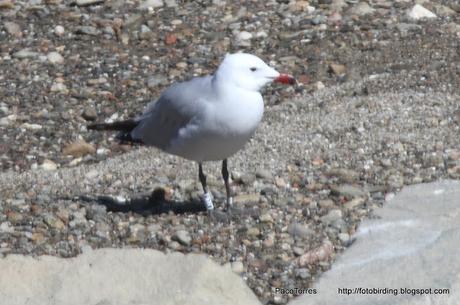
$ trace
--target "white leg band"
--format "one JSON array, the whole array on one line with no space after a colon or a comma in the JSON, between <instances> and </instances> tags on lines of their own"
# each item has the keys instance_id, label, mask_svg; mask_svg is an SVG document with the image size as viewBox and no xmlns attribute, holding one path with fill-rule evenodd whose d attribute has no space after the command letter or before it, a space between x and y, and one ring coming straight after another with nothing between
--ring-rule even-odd
<instances>
[{"instance_id":1,"label":"white leg band","mask_svg":"<svg viewBox=\"0 0 460 305\"><path fill-rule=\"evenodd\" d=\"M212 200L212 196L209 192L205 192L203 196L203 200L206 208L208 211L214 209L214 206Z\"/></svg>"}]
</instances>

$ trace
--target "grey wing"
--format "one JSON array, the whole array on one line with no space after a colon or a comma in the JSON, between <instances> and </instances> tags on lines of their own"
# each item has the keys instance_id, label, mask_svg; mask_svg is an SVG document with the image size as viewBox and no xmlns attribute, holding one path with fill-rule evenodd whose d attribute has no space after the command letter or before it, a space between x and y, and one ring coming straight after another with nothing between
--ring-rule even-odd
<instances>
[{"instance_id":1,"label":"grey wing","mask_svg":"<svg viewBox=\"0 0 460 305\"><path fill-rule=\"evenodd\" d=\"M139 119L139 123L131 133L132 137L141 141L145 144L155 146L163 150L167 150L173 140L177 137L180 130L202 115L204 110L202 100L205 99L209 92L210 79L207 77L203 78L198 78L188 82L177 84L167 89L157 101L148 105L144 113Z\"/></svg>"}]
</instances>

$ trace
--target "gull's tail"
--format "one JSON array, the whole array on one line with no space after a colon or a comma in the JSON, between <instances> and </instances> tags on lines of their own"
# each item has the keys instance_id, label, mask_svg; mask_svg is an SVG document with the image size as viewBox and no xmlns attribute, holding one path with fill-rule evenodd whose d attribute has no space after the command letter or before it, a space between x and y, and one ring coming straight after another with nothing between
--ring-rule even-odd
<instances>
[{"instance_id":1,"label":"gull's tail","mask_svg":"<svg viewBox=\"0 0 460 305\"><path fill-rule=\"evenodd\" d=\"M96 123L88 125L87 127L89 130L108 131L119 131L119 132L116 138L122 142L141 143L143 142L138 139L134 139L131 135L131 131L138 125L139 121L134 119L128 119L130 120L118 121L110 123Z\"/></svg>"}]
</instances>

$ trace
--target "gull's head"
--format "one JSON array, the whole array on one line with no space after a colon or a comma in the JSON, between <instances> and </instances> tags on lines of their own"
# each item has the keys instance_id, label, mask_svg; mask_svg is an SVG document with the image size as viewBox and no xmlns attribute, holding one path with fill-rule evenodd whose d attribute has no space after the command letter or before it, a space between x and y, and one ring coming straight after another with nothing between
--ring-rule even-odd
<instances>
[{"instance_id":1,"label":"gull's head","mask_svg":"<svg viewBox=\"0 0 460 305\"><path fill-rule=\"evenodd\" d=\"M227 54L225 58L219 67L216 73L219 80L220 81L233 85L246 90L255 91L259 91L262 87L271 82L277 82L287 84L294 84L295 80L293 77L285 74L281 74L271 67L266 64L263 60L256 56L245 53L236 53L234 54Z\"/></svg>"}]
</instances>

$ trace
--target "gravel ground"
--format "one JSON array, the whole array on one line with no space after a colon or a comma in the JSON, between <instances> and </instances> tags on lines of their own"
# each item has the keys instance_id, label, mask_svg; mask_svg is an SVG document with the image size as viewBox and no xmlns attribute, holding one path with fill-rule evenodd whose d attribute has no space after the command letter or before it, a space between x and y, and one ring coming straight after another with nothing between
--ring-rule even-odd
<instances>
[{"instance_id":1,"label":"gravel ground","mask_svg":"<svg viewBox=\"0 0 460 305\"><path fill-rule=\"evenodd\" d=\"M228 2L224 1L61 1L57 0L28 2L0 0L0 156L2 172L0 176L0 253L50 254L66 257L77 255L86 247L145 247L171 251L205 253L239 273L265 304L285 304L291 296L274 295L273 288L306 287L330 266L335 256L352 242L350 236L360 222L404 185L446 178L460 179L460 7L457 1L426 1L422 5L439 17L425 20L410 19L406 13L414 6L413 1L309 1ZM265 90L266 114L257 134L244 150L229 160L238 209L231 223L210 221L197 204L200 191L195 164L151 149L121 145L113 142L113 134L90 132L84 126L95 120L127 118L138 114L146 103L171 82L211 72L225 53L242 50L260 55L278 69L295 75L300 83L293 88L273 86ZM219 164L206 164L210 185L218 204L223 204L224 190L219 173ZM125 203L116 196L127 198Z\"/></svg>"}]
</instances>

